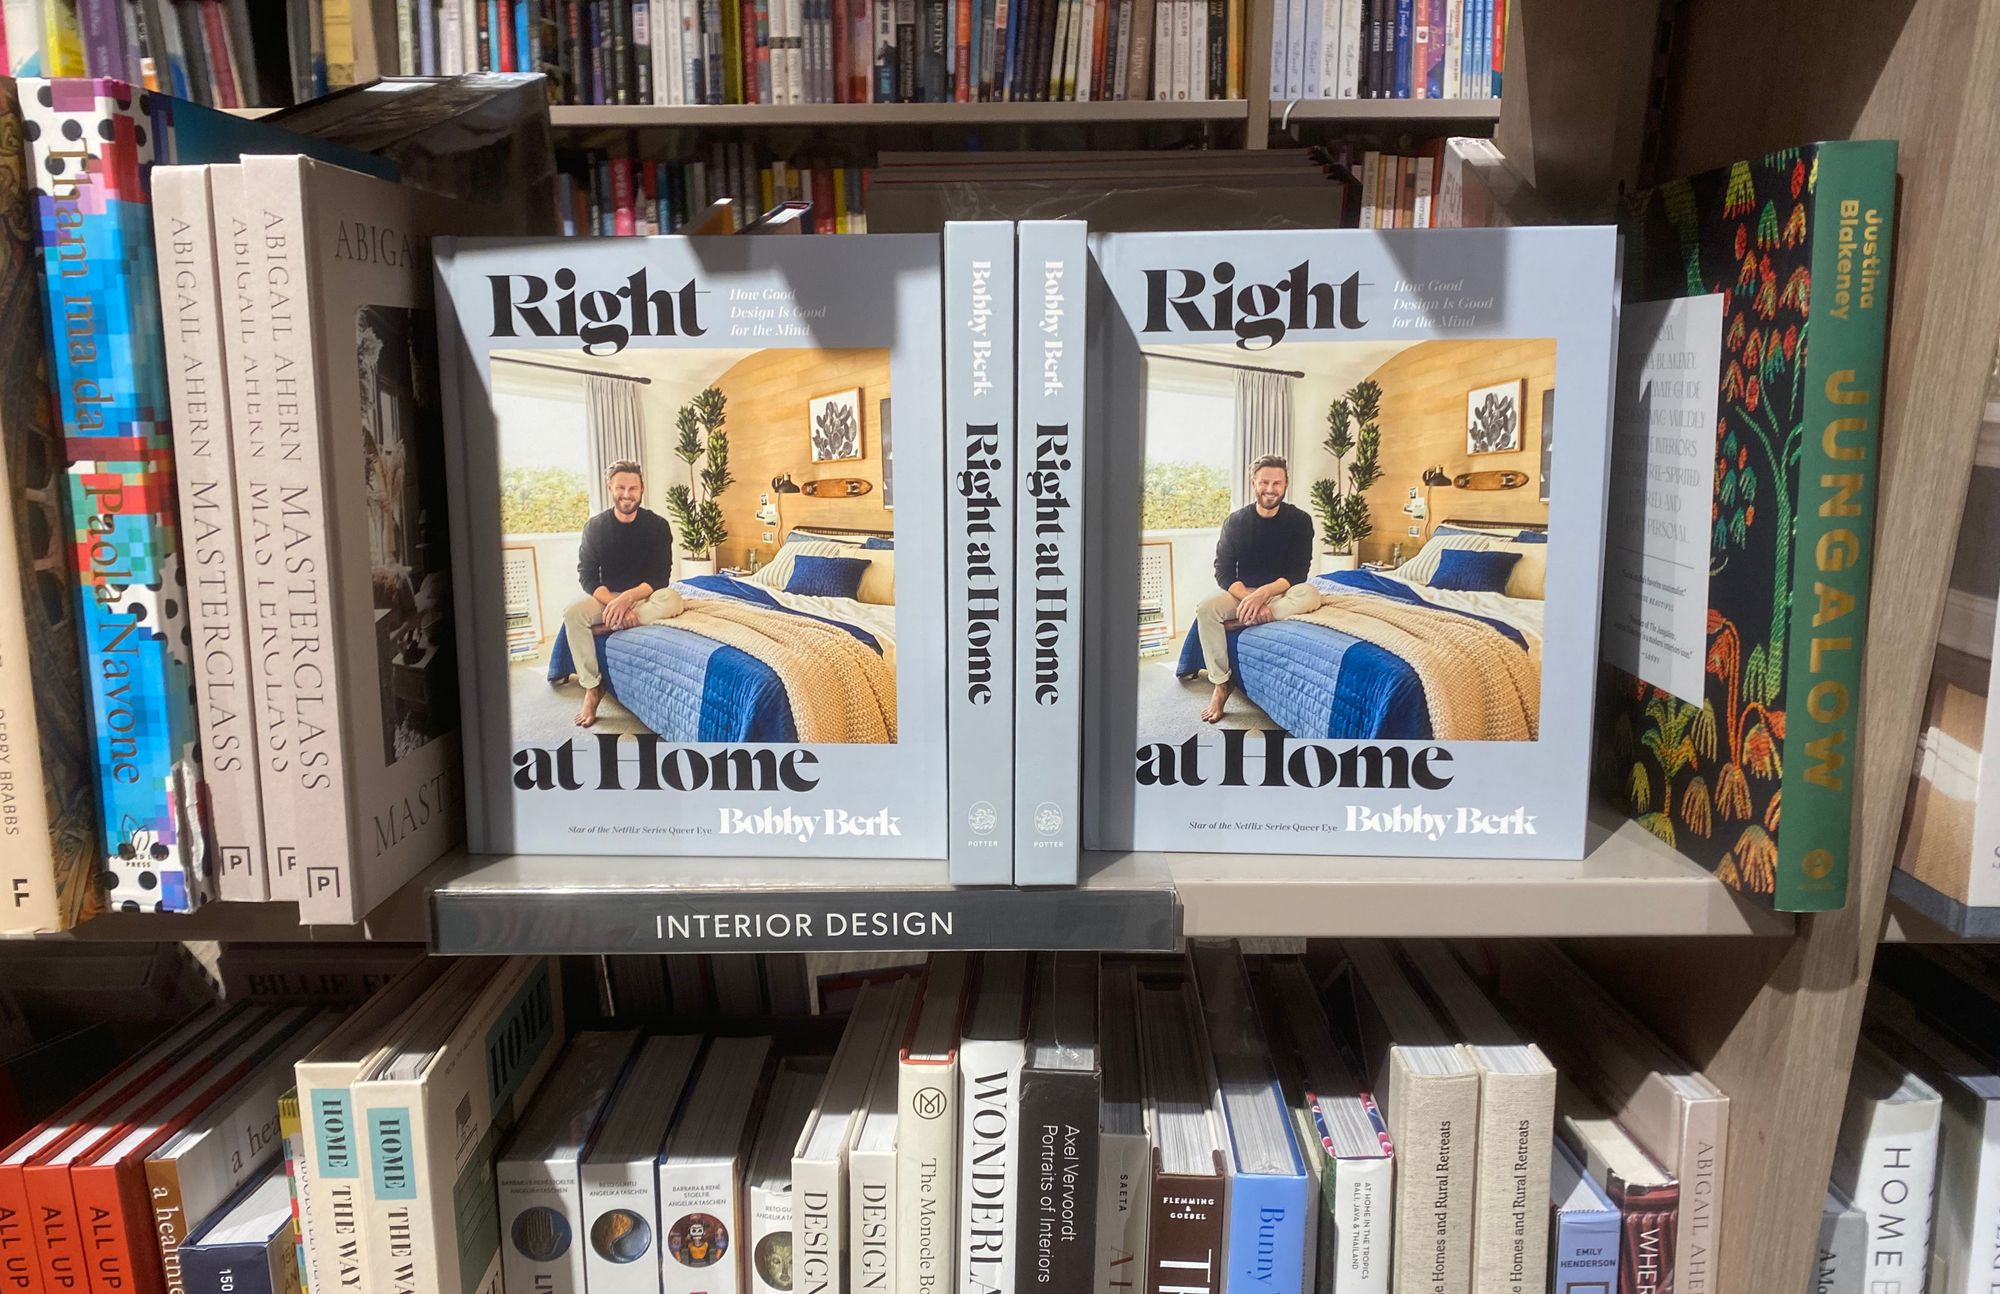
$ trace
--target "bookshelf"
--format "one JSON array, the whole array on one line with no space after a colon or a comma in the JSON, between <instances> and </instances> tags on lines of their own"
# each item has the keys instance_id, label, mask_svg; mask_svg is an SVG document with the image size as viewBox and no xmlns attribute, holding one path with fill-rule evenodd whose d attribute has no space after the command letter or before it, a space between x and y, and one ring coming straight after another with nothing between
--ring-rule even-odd
<instances>
[{"instance_id":1,"label":"bookshelf","mask_svg":"<svg viewBox=\"0 0 2000 1294\"><path fill-rule=\"evenodd\" d=\"M1130 100L1079 103L1061 102L684 105L559 105L551 108L551 125L564 130L756 127L881 128L907 126L1107 125L1117 123L1243 123L1248 115L1246 100L1190 102Z\"/></svg>"}]
</instances>

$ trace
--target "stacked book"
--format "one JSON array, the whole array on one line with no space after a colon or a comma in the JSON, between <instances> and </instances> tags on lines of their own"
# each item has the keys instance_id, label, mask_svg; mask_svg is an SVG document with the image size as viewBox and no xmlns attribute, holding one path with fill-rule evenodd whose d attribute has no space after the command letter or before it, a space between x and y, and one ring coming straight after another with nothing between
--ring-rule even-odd
<instances>
[{"instance_id":1,"label":"stacked book","mask_svg":"<svg viewBox=\"0 0 2000 1294\"><path fill-rule=\"evenodd\" d=\"M1434 141L1415 154L1404 155L1367 150L1350 169L1359 189L1354 224L1363 229L1440 228L1475 227L1501 222L1490 218L1484 190L1477 177L1479 165L1495 163L1500 156L1489 140L1454 137Z\"/></svg>"},{"instance_id":2,"label":"stacked book","mask_svg":"<svg viewBox=\"0 0 2000 1294\"><path fill-rule=\"evenodd\" d=\"M1507 29L1506 0L1277 0L1273 31L1271 96L1275 101L1326 98L1499 99Z\"/></svg>"},{"instance_id":3,"label":"stacked book","mask_svg":"<svg viewBox=\"0 0 2000 1294\"><path fill-rule=\"evenodd\" d=\"M557 200L563 236L625 236L686 232L706 218L714 201L728 198L733 228L788 202L811 204L803 233L866 233L866 168L819 160L794 161L762 156L754 145L734 140L713 143L707 159L672 162L593 152L562 157L559 162Z\"/></svg>"}]
</instances>

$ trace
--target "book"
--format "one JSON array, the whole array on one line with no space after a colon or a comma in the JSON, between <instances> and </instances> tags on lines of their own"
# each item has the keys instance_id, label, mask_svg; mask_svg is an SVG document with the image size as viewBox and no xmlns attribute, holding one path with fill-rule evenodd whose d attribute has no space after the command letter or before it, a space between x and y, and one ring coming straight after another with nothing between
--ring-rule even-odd
<instances>
[{"instance_id":1,"label":"book","mask_svg":"<svg viewBox=\"0 0 2000 1294\"><path fill-rule=\"evenodd\" d=\"M112 905L165 911L187 911L210 896L213 878L203 812L185 599L186 575L171 473L172 447L148 180L152 164L229 160L274 149L311 152L369 171L383 168L367 156L112 80L56 79L22 84L50 320L62 319L63 342L49 351L63 433L68 533L85 563L73 572L98 777L99 843Z\"/></svg>"},{"instance_id":2,"label":"book","mask_svg":"<svg viewBox=\"0 0 2000 1294\"><path fill-rule=\"evenodd\" d=\"M917 991L918 996L897 1060L897 1200L906 1217L898 1230L896 1269L908 1287L940 1294L957 1289L955 1230L958 1224L960 1043L967 1003L970 955L962 952L936 952L928 957Z\"/></svg>"},{"instance_id":3,"label":"book","mask_svg":"<svg viewBox=\"0 0 2000 1294\"><path fill-rule=\"evenodd\" d=\"M489 1205L461 1217L456 1200L494 1200L494 1159L498 1146L556 1059L563 1034L563 1002L556 963L544 957L514 957L498 962L470 1002L437 1025L420 1024L352 1087L356 1126L365 1134L364 1233L370 1248L370 1288L498 1292L502 1281L498 1211Z\"/></svg>"},{"instance_id":4,"label":"book","mask_svg":"<svg viewBox=\"0 0 2000 1294\"><path fill-rule=\"evenodd\" d=\"M661 1036L643 1042L602 1121L597 1137L584 1159L581 1176L584 1220L586 1287L598 1294L656 1294L662 1287L662 1260L655 1252L661 1210L658 1189L658 1156L699 1059L703 1040L698 1036Z\"/></svg>"},{"instance_id":5,"label":"book","mask_svg":"<svg viewBox=\"0 0 2000 1294\"><path fill-rule=\"evenodd\" d=\"M585 1289L581 1166L603 1113L640 1040L637 1032L583 1032L575 1036L528 1109L495 1167L504 1285L554 1294L580 1294Z\"/></svg>"},{"instance_id":6,"label":"book","mask_svg":"<svg viewBox=\"0 0 2000 1294\"><path fill-rule=\"evenodd\" d=\"M907 1018L884 1032L865 1099L853 1123L848 1153L848 1207L846 1288L854 1294L895 1294L900 1288L897 1266L904 1223L898 1193L898 1133L902 1118L899 1106L900 1048L907 1031ZM902 1009L912 1019L917 984L908 980L907 999Z\"/></svg>"},{"instance_id":7,"label":"book","mask_svg":"<svg viewBox=\"0 0 2000 1294\"><path fill-rule=\"evenodd\" d=\"M1416 1294L1433 1285L1454 1289L1471 1287L1480 1086L1478 1069L1427 1005L1386 944L1352 940L1341 943L1348 960L1358 1026L1358 1052L1367 1080L1384 1116L1400 1167L1394 1185L1393 1232L1396 1258L1392 1287L1396 1294Z\"/></svg>"},{"instance_id":8,"label":"book","mask_svg":"<svg viewBox=\"0 0 2000 1294\"><path fill-rule=\"evenodd\" d=\"M684 1105L662 1149L658 1165L661 1288L671 1294L725 1294L739 1288L744 1265L739 1248L744 1232L743 1172L753 1109L763 1102L765 1070L771 1047L770 1037L716 1038L709 1043Z\"/></svg>"},{"instance_id":9,"label":"book","mask_svg":"<svg viewBox=\"0 0 2000 1294\"><path fill-rule=\"evenodd\" d=\"M902 1033L908 1019L912 984L905 976L867 984L854 1005L814 1107L800 1133L791 1161L794 1208L793 1258L796 1277L805 1289L827 1284L838 1289L847 1279L851 1202L848 1196L848 1156L858 1124L863 1119L872 1081L885 1052Z\"/></svg>"},{"instance_id":10,"label":"book","mask_svg":"<svg viewBox=\"0 0 2000 1294\"><path fill-rule=\"evenodd\" d=\"M1015 226L1008 221L950 222L945 228L947 355L947 534L953 537L946 570L952 622L948 662L950 875L955 884L1006 884L1013 881L1015 745L1015 522L1018 499L1015 469Z\"/></svg>"},{"instance_id":11,"label":"book","mask_svg":"<svg viewBox=\"0 0 2000 1294\"><path fill-rule=\"evenodd\" d=\"M1868 1226L1866 1216L1831 1183L1827 1192L1812 1276L1814 1294L1860 1294L1863 1288Z\"/></svg>"},{"instance_id":12,"label":"book","mask_svg":"<svg viewBox=\"0 0 2000 1294\"><path fill-rule=\"evenodd\" d=\"M956 1269L960 1291L1013 1289L1019 1269L1019 1234L1016 1222L1021 1149L1020 1080L1025 1061L1028 1015L1032 1000L1031 961L1024 953L984 953L966 1012L959 1050L958 1132L959 1162Z\"/></svg>"},{"instance_id":13,"label":"book","mask_svg":"<svg viewBox=\"0 0 2000 1294\"><path fill-rule=\"evenodd\" d=\"M1084 487L1087 457L1085 324L1090 273L1084 221L1023 221L1019 226L1016 472L1020 499L1015 527L1014 695L1016 747L1035 756L1015 763L1014 882L1023 885L1076 883L1082 853L1083 637L1088 603L1083 596L1083 543L1089 506Z\"/></svg>"},{"instance_id":14,"label":"book","mask_svg":"<svg viewBox=\"0 0 2000 1294\"><path fill-rule=\"evenodd\" d=\"M295 1258L296 1248L290 1197L282 1166L272 1164L192 1236L179 1257L180 1288L188 1294L299 1294L302 1279Z\"/></svg>"},{"instance_id":15,"label":"book","mask_svg":"<svg viewBox=\"0 0 2000 1294\"><path fill-rule=\"evenodd\" d=\"M295 1086L287 1088L279 1100L278 1115L283 1167L291 1204L294 1251L293 1259L303 1290L306 1273L312 1269L305 1245L304 1217L310 1186L310 1173L300 1104Z\"/></svg>"},{"instance_id":16,"label":"book","mask_svg":"<svg viewBox=\"0 0 2000 1294\"><path fill-rule=\"evenodd\" d=\"M1225 1133L1224 1157L1229 1203L1223 1260L1223 1287L1286 1289L1303 1288L1312 1226L1318 1203L1309 1190L1309 1179L1290 1112L1273 1065L1269 1044L1255 1007L1241 953L1233 941L1196 942L1191 953L1216 1093L1215 1104Z\"/></svg>"},{"instance_id":17,"label":"book","mask_svg":"<svg viewBox=\"0 0 2000 1294\"><path fill-rule=\"evenodd\" d=\"M1095 1275L1091 1287L1099 1290L1136 1289L1147 1273L1147 1226L1150 1220L1152 1154L1147 1122L1134 973L1128 964L1106 961L1101 965L1098 1008L1101 1091Z\"/></svg>"},{"instance_id":18,"label":"book","mask_svg":"<svg viewBox=\"0 0 2000 1294\"><path fill-rule=\"evenodd\" d=\"M1028 1287L1082 1293L1096 1288L1098 1253L1096 1227L1102 1159L1099 1135L1102 1100L1098 1006L1099 960L1094 953L1040 953L1036 959L1033 1006L1019 1084L1020 1159L1015 1214L1017 1280Z\"/></svg>"},{"instance_id":19,"label":"book","mask_svg":"<svg viewBox=\"0 0 2000 1294\"><path fill-rule=\"evenodd\" d=\"M231 377L225 359L222 267L228 237L212 203L208 167L163 165L153 172L153 218L162 289L163 330L174 449L174 474L189 564L187 614L198 649L192 653L203 774L216 857L216 894L223 900L262 901L269 898L247 621L229 399Z\"/></svg>"},{"instance_id":20,"label":"book","mask_svg":"<svg viewBox=\"0 0 2000 1294\"><path fill-rule=\"evenodd\" d=\"M1618 1284L1620 1215L1609 1196L1587 1172L1582 1160L1560 1139L1552 1144L1550 1175L1550 1224L1548 1286L1550 1294L1606 1294Z\"/></svg>"},{"instance_id":21,"label":"book","mask_svg":"<svg viewBox=\"0 0 2000 1294\"><path fill-rule=\"evenodd\" d=\"M1092 848L1413 855L1449 850L1493 857L1581 857L1585 847L1591 698L1557 685L1594 664L1616 298L1613 230L1539 228L1455 233L1357 231L1101 234L1091 244L1107 317L1091 330L1097 367L1085 534L1085 665L1095 688L1085 732L1085 845ZM1149 596L1165 601L1175 651L1156 661L1130 649L1127 620L1104 609L1143 606ZM1484 305L1476 316L1441 308L1418 281L1455 283ZM1389 570L1362 569L1409 540L1417 551ZM1546 443L1551 446L1549 502L1533 489ZM1453 670L1484 682L1460 691L1443 684ZM1562 370L1562 400L1544 401Z\"/></svg>"},{"instance_id":22,"label":"book","mask_svg":"<svg viewBox=\"0 0 2000 1294\"><path fill-rule=\"evenodd\" d=\"M943 858L945 743L941 437L886 435L885 401L920 410L941 408L940 239L915 234L848 242L770 237L723 245L685 239L440 245L451 434L451 516L470 843L475 850L658 852L664 833L714 854ZM532 662L510 660L502 589L521 535L533 532L547 646ZM558 468L573 502L558 517L527 513L501 483ZM603 282L632 306L614 320L588 321L575 310ZM570 409L568 436L550 439L547 400ZM618 408L620 433L588 410ZM756 574L737 578L714 568L743 569L756 552ZM900 599L923 612L898 616Z\"/></svg>"},{"instance_id":23,"label":"book","mask_svg":"<svg viewBox=\"0 0 2000 1294\"><path fill-rule=\"evenodd\" d=\"M1557 1132L1619 1214L1618 1290L1663 1291L1677 1289L1675 1232L1683 1189L1672 1173L1660 1165L1604 1108L1562 1079L1558 1081Z\"/></svg>"},{"instance_id":24,"label":"book","mask_svg":"<svg viewBox=\"0 0 2000 1294\"><path fill-rule=\"evenodd\" d=\"M1928 1273L1931 1267L1943 1101L1938 1091L1898 1060L1864 1037L1857 1050L1834 1152L1833 1183L1866 1215L1868 1226L1864 1268L1870 1273L1893 1272Z\"/></svg>"},{"instance_id":25,"label":"book","mask_svg":"<svg viewBox=\"0 0 2000 1294\"><path fill-rule=\"evenodd\" d=\"M825 1080L828 1064L821 1058L787 1058L779 1062L772 1079L769 1098L763 1107L747 1176L750 1289L756 1294L788 1294L794 1287L794 1205L792 1185L792 1154Z\"/></svg>"},{"instance_id":26,"label":"book","mask_svg":"<svg viewBox=\"0 0 2000 1294\"><path fill-rule=\"evenodd\" d=\"M1713 871L1729 888L1782 911L1826 910L1845 903L1860 680L1891 268L1897 149L1893 141L1831 141L1764 155L1632 196L1621 215L1627 243L1613 476L1621 493L1608 543L1596 760L1604 792L1661 839ZM1669 490L1636 489L1655 465L1696 465ZM1663 577L1668 570L1710 571L1705 581ZM1685 379L1690 354L1708 382ZM1654 426L1685 427L1687 435L1658 435ZM1708 525L1676 524L1687 515L1712 517Z\"/></svg>"},{"instance_id":27,"label":"book","mask_svg":"<svg viewBox=\"0 0 2000 1294\"><path fill-rule=\"evenodd\" d=\"M1176 1287L1214 1290L1222 1287L1220 1261L1226 1237L1227 1173L1206 1048L1191 987L1176 975L1139 981L1137 1010L1145 1078L1146 1121L1153 1139L1152 1192L1144 1203L1149 1213L1144 1290L1159 1294Z\"/></svg>"},{"instance_id":28,"label":"book","mask_svg":"<svg viewBox=\"0 0 2000 1294\"><path fill-rule=\"evenodd\" d=\"M12 180L0 244L0 335L7 337L0 387L0 538L12 556L0 585L0 739L11 753L17 785L37 792L14 796L16 833L0 864L6 902L0 910L0 931L56 931L79 925L102 907L96 845L96 753L86 724L77 608L70 596L64 550L63 486L54 469L65 453L50 392L51 364L43 318L39 258L33 241L23 114L15 82L0 75L0 173ZM22 6L36 23L35 49L39 50L39 5ZM33 67L39 52L15 59L16 68ZM17 5L8 5L7 22L15 23Z\"/></svg>"}]
</instances>

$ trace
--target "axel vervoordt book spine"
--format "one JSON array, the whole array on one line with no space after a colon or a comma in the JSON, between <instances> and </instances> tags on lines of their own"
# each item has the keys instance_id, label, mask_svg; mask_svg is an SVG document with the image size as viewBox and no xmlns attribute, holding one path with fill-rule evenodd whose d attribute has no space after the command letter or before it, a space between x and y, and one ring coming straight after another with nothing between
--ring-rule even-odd
<instances>
[{"instance_id":1,"label":"axel vervoordt book spine","mask_svg":"<svg viewBox=\"0 0 2000 1294\"><path fill-rule=\"evenodd\" d=\"M1015 771L1015 525L1017 510L1015 455L1015 225L1008 221L950 222L945 229L947 408L947 581L949 613L949 873L953 884L1008 884L1014 879L1016 817L1012 806Z\"/></svg>"},{"instance_id":2,"label":"axel vervoordt book spine","mask_svg":"<svg viewBox=\"0 0 2000 1294\"><path fill-rule=\"evenodd\" d=\"M1057 1294L1089 1294L1095 1287L1097 1251L1096 1224L1101 1151L1098 1127L1101 1081L1098 1071L1046 1070L1024 1066L1020 1079L1020 1145L1019 1188L1016 1204L1017 1280L1021 1288L1050 1290Z\"/></svg>"},{"instance_id":3,"label":"axel vervoordt book spine","mask_svg":"<svg viewBox=\"0 0 2000 1294\"><path fill-rule=\"evenodd\" d=\"M217 897L235 902L269 899L255 734L229 399L231 380L225 357L222 275L226 235L213 207L207 166L158 167L153 174L153 213L162 290L168 384L171 397L175 471L186 548L190 561L187 607L193 637L198 726L216 858Z\"/></svg>"},{"instance_id":4,"label":"axel vervoordt book spine","mask_svg":"<svg viewBox=\"0 0 2000 1294\"><path fill-rule=\"evenodd\" d=\"M0 177L10 182L0 238L0 333L11 340L0 357L0 543L13 545L0 585L0 743L12 757L0 780L13 809L0 825L0 932L59 931L85 920L100 908L95 748L86 721L78 619L65 543L63 440L52 414L50 359L43 319L40 260L31 232L37 225L26 172L28 157L15 82L0 76Z\"/></svg>"},{"instance_id":5,"label":"axel vervoordt book spine","mask_svg":"<svg viewBox=\"0 0 2000 1294\"><path fill-rule=\"evenodd\" d=\"M1028 221L1018 225L1018 317L1016 470L1022 485L1015 530L1016 748L1032 757L1015 761L1015 884L1075 884L1078 874L1081 841L1083 676L1082 628L1086 360L1084 328L1089 272L1085 225L1082 221Z\"/></svg>"},{"instance_id":6,"label":"axel vervoordt book spine","mask_svg":"<svg viewBox=\"0 0 2000 1294\"><path fill-rule=\"evenodd\" d=\"M1219 1294L1223 1289L1223 1258L1227 1208L1226 1183L1219 1156L1213 1175L1170 1174L1159 1171L1156 1155L1149 1209L1146 1276L1143 1294Z\"/></svg>"},{"instance_id":7,"label":"axel vervoordt book spine","mask_svg":"<svg viewBox=\"0 0 2000 1294\"><path fill-rule=\"evenodd\" d=\"M955 1238L958 1288L963 1294L1014 1289L1020 1266L1019 1235L1016 1220L1019 1193L1021 1140L1020 1101L1025 1043L1018 1039L967 1039L960 1046L959 1155L960 1159L959 1222Z\"/></svg>"}]
</instances>

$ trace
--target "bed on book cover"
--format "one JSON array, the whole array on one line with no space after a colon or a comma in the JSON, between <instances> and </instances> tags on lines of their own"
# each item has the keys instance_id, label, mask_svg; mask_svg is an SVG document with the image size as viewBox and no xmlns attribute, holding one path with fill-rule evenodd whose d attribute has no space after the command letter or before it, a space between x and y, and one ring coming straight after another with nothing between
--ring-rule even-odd
<instances>
[{"instance_id":1,"label":"bed on book cover","mask_svg":"<svg viewBox=\"0 0 2000 1294\"><path fill-rule=\"evenodd\" d=\"M601 676L612 695L651 732L668 741L685 742L787 743L802 741L894 741L896 701L894 683L893 539L870 531L824 537L793 532L771 564L752 576L701 575L673 582L688 609L677 619L596 636ZM870 562L856 596L844 597L787 591L796 556L834 556ZM570 679L575 668L565 634L557 633L546 673L552 685Z\"/></svg>"},{"instance_id":2,"label":"bed on book cover","mask_svg":"<svg viewBox=\"0 0 2000 1294\"><path fill-rule=\"evenodd\" d=\"M1414 558L1391 571L1340 571L1314 577L1324 599L1320 612L1229 631L1232 676L1243 694L1294 738L1313 740L1534 740L1539 728L1541 633L1547 546L1545 528L1538 523L1500 526L1444 522ZM1503 588L1478 590L1431 588L1445 550L1459 548L1517 553ZM1197 629L1190 625L1175 672L1185 680L1204 669Z\"/></svg>"}]
</instances>

